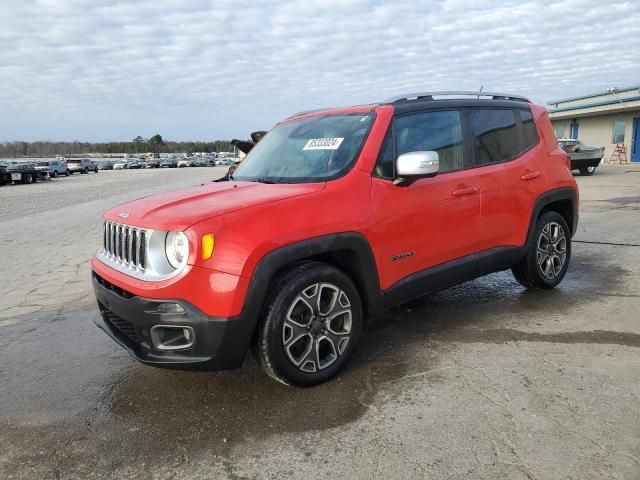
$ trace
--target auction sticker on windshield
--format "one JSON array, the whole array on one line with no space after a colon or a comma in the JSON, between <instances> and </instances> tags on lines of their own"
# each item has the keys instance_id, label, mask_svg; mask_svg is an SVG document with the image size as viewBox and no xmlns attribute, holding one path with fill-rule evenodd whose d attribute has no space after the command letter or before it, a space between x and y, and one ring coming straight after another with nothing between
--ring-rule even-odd
<instances>
[{"instance_id":1,"label":"auction sticker on windshield","mask_svg":"<svg viewBox=\"0 0 640 480\"><path fill-rule=\"evenodd\" d=\"M344 138L317 138L315 139L309 139L303 148L303 150L337 150L341 144Z\"/></svg>"}]
</instances>

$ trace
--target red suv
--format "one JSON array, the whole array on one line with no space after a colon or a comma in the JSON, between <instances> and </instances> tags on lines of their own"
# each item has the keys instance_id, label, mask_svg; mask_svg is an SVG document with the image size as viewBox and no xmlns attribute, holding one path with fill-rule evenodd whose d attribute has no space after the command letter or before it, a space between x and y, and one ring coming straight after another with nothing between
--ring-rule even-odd
<instances>
[{"instance_id":1,"label":"red suv","mask_svg":"<svg viewBox=\"0 0 640 480\"><path fill-rule=\"evenodd\" d=\"M578 193L566 153L558 145L546 110L521 97L501 94L447 92L403 95L378 104L300 113L277 124L253 149L227 182L214 182L143 198L110 210L105 214L103 246L92 261L92 281L101 314L97 325L141 362L159 367L214 370L240 367L251 345L268 374L283 383L300 386L321 383L338 373L354 350L366 316L414 298L492 272L511 269L517 281L527 288L553 289L562 279L570 262L572 236L576 230Z\"/></svg>"}]
</instances>

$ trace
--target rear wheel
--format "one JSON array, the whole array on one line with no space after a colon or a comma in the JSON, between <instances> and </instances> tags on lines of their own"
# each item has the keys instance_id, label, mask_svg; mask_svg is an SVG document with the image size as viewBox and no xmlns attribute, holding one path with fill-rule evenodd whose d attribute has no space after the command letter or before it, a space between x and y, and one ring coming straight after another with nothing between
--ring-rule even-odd
<instances>
[{"instance_id":1,"label":"rear wheel","mask_svg":"<svg viewBox=\"0 0 640 480\"><path fill-rule=\"evenodd\" d=\"M588 167L583 167L579 170L582 176L590 176L594 174L596 170L597 167L593 166L586 166Z\"/></svg>"},{"instance_id":2,"label":"rear wheel","mask_svg":"<svg viewBox=\"0 0 640 480\"><path fill-rule=\"evenodd\" d=\"M59 171L55 170L53 172L53 178L57 178L58 176L58 172Z\"/></svg>"},{"instance_id":3,"label":"rear wheel","mask_svg":"<svg viewBox=\"0 0 640 480\"><path fill-rule=\"evenodd\" d=\"M65 176L67 176L67 178L70 174L69 170L67 169L65 172Z\"/></svg>"},{"instance_id":4,"label":"rear wheel","mask_svg":"<svg viewBox=\"0 0 640 480\"><path fill-rule=\"evenodd\" d=\"M29 184L33 183L33 178L31 173L26 173L22 175L22 183L25 184Z\"/></svg>"},{"instance_id":5,"label":"rear wheel","mask_svg":"<svg viewBox=\"0 0 640 480\"><path fill-rule=\"evenodd\" d=\"M343 368L354 349L361 329L363 313L358 292L350 279L338 269L319 261L301 265L287 272L276 281L265 307L257 342L258 356L265 371L273 378L287 385L308 386L321 383L333 377Z\"/></svg>"},{"instance_id":6,"label":"rear wheel","mask_svg":"<svg viewBox=\"0 0 640 480\"><path fill-rule=\"evenodd\" d=\"M537 222L534 234L525 258L512 268L513 275L520 284L527 288L551 289L560 283L566 273L570 261L571 251L571 245L570 230L563 216L554 211L549 211L541 215Z\"/></svg>"},{"instance_id":7,"label":"rear wheel","mask_svg":"<svg viewBox=\"0 0 640 480\"><path fill-rule=\"evenodd\" d=\"M88 174L89 172L89 171L88 167L85 167L83 171L84 174Z\"/></svg>"}]
</instances>

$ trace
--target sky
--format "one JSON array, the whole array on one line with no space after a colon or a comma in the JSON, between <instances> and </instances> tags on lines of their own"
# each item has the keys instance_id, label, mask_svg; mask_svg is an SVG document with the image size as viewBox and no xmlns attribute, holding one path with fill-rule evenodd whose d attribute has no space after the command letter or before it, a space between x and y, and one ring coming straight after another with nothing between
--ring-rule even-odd
<instances>
[{"instance_id":1,"label":"sky","mask_svg":"<svg viewBox=\"0 0 640 480\"><path fill-rule=\"evenodd\" d=\"M322 0L262 1L224 0L131 0L123 2L100 0L0 0L0 141L118 141L159 134L170 140L207 140L249 137L250 131L268 129L280 119L301 110L376 102L400 93L437 90L483 90L524 94L539 103L606 89L640 84L640 1L565 0L541 2L449 0L439 1Z\"/></svg>"}]
</instances>

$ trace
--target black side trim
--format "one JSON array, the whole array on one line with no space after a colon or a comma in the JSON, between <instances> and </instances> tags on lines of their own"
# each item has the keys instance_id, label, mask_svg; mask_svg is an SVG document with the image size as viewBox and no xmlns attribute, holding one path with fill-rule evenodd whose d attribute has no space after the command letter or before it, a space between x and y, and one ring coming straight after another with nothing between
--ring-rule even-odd
<instances>
[{"instance_id":1,"label":"black side trim","mask_svg":"<svg viewBox=\"0 0 640 480\"><path fill-rule=\"evenodd\" d=\"M423 271L412 274L397 282L384 292L384 304L385 308L404 303L411 300L487 274L508 269L522 259L526 253L526 247L501 246L470 255L432 267Z\"/></svg>"},{"instance_id":2,"label":"black side trim","mask_svg":"<svg viewBox=\"0 0 640 480\"><path fill-rule=\"evenodd\" d=\"M531 215L527 239L525 246L529 244L534 232L536 220L543 208L555 202L566 200L570 202L571 206L571 220L570 225L572 237L576 233L578 220L578 203L576 190L570 187L565 187L548 191L540 195L536 200Z\"/></svg>"},{"instance_id":3,"label":"black side trim","mask_svg":"<svg viewBox=\"0 0 640 480\"><path fill-rule=\"evenodd\" d=\"M384 291L384 304L385 308L404 303L418 297L429 294L456 284L470 279L474 277L478 257L474 254L448 262L427 269L410 275L400 280Z\"/></svg>"}]
</instances>

